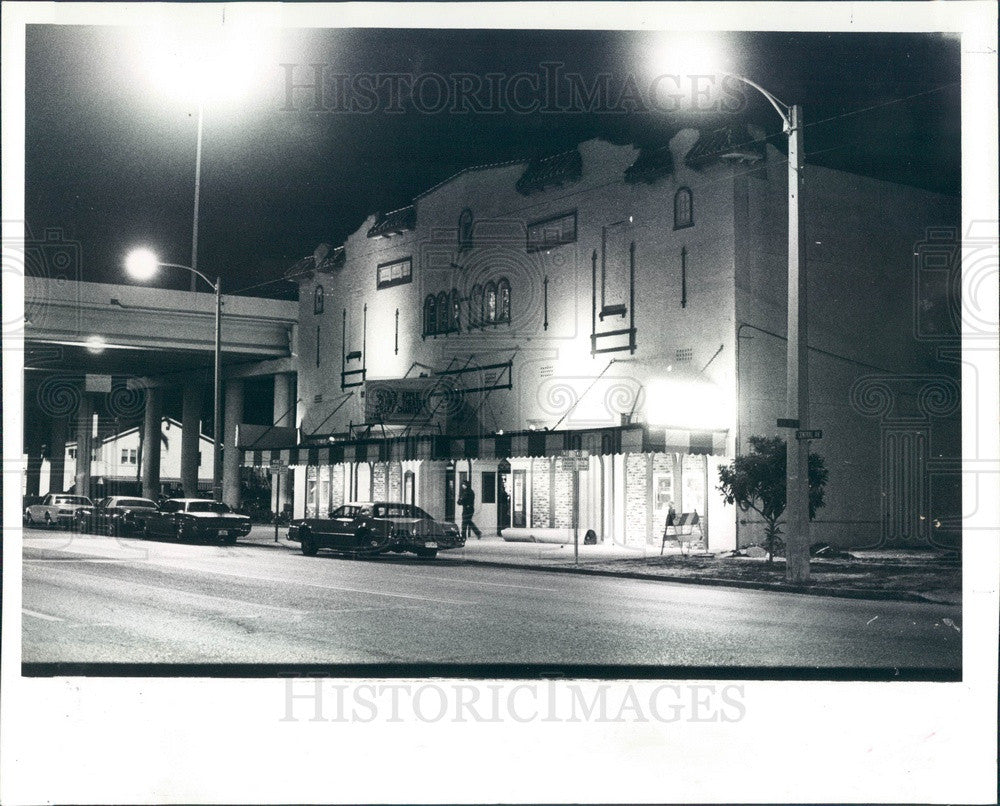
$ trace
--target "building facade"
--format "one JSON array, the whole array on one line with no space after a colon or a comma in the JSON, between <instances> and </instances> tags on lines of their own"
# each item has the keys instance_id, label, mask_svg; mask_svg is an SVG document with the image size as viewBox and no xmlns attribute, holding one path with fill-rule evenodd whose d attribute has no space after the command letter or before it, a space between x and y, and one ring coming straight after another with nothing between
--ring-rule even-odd
<instances>
[{"instance_id":1,"label":"building facade","mask_svg":"<svg viewBox=\"0 0 1000 806\"><path fill-rule=\"evenodd\" d=\"M540 160L469 168L424 193L403 209L372 216L339 247L322 246L287 272L299 285L297 446L273 453L293 465L296 515L325 513L344 501L386 497L412 501L436 516L454 520L460 482L471 481L480 529L560 539L574 529L638 548L659 544L668 508L698 514L709 550L720 551L759 541L761 525L724 503L717 489L718 467L746 448L748 436L781 434L775 421L784 414L787 271L787 160L756 133L740 127L711 132L684 129L659 148L640 148L594 140ZM808 165L805 176L809 319L811 427L824 429L823 440L812 444L830 469L826 503L813 525L813 540L855 545L940 538L927 467L953 467L958 444L958 378L955 366L937 360L937 341L921 338L915 325L914 259L931 234L958 226L957 199ZM887 433L887 412L871 395L893 383L893 405L911 406L894 441ZM946 475L937 508L954 498L954 475ZM246 464L267 464L272 452L246 452Z\"/></svg>"},{"instance_id":2,"label":"building facade","mask_svg":"<svg viewBox=\"0 0 1000 806\"><path fill-rule=\"evenodd\" d=\"M133 427L93 441L90 474L97 498L134 489L138 495L141 488L142 453L144 448L140 427ZM160 462L160 487L162 492L177 491L181 485L181 465L182 423L165 416L161 422ZM212 439L200 433L197 456L199 490L211 498L214 447ZM40 495L72 489L78 474L80 459L76 440L65 443L63 483L59 490L40 489ZM41 467L41 479L50 479L48 459L43 459Z\"/></svg>"}]
</instances>

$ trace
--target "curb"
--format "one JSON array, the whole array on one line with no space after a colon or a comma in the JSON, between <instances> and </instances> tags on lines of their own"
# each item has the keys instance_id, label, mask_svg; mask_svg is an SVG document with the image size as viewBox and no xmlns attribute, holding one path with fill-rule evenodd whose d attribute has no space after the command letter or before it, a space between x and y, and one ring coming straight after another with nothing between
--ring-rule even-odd
<instances>
[{"instance_id":1,"label":"curb","mask_svg":"<svg viewBox=\"0 0 1000 806\"><path fill-rule=\"evenodd\" d=\"M539 572L560 573L673 583L771 591L803 595L866 600L916 602L949 606L962 606L956 603L946 602L907 591L886 591L816 586L788 586L775 583L708 577L693 578L668 576L632 571L619 571L573 566L549 566L470 558L466 557L449 559L445 557L442 561L452 563L464 563L499 568L512 568ZM277 542L243 542L242 545L274 549L295 550L299 544L287 541Z\"/></svg>"},{"instance_id":2,"label":"curb","mask_svg":"<svg viewBox=\"0 0 1000 806\"><path fill-rule=\"evenodd\" d=\"M618 571L580 567L528 565L501 561L463 558L449 560L445 562L460 562L502 568L516 568L542 572L575 574L685 584L764 590L804 595L857 599L900 601L956 606L960 605L926 597L920 594L902 591L885 591L843 588L788 586L772 583L708 577L695 578L674 577L629 571Z\"/></svg>"}]
</instances>

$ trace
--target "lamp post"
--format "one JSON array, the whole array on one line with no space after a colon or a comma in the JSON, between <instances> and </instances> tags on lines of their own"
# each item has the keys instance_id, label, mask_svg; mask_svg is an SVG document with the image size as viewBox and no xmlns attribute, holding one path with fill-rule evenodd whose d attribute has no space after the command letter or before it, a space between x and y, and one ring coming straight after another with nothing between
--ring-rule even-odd
<instances>
[{"instance_id":1,"label":"lamp post","mask_svg":"<svg viewBox=\"0 0 1000 806\"><path fill-rule=\"evenodd\" d=\"M215 292L214 333L213 415L213 499L221 502L221 470L222 466L221 437L222 418L221 401L221 277L217 276L214 283L204 274L195 268L180 264L160 262L155 254L147 249L137 249L130 253L126 259L126 269L133 278L143 281L150 281L160 267L185 269L192 274L192 284L196 283L196 278L202 278Z\"/></svg>"},{"instance_id":2,"label":"lamp post","mask_svg":"<svg viewBox=\"0 0 1000 806\"><path fill-rule=\"evenodd\" d=\"M788 141L788 253L787 358L786 427L787 431L786 480L786 577L789 582L802 584L809 581L809 519L808 440L797 438L796 431L807 429L808 403L807 331L807 294L804 247L800 224L803 160L802 110L799 105L786 105L765 89L748 78L728 72L721 73L758 90L780 115Z\"/></svg>"}]
</instances>

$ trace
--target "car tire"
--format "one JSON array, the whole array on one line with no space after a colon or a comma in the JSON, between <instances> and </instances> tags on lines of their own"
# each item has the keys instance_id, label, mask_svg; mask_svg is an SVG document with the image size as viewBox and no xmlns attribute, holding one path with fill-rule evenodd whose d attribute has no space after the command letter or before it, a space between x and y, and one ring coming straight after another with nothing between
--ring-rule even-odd
<instances>
[{"instance_id":1,"label":"car tire","mask_svg":"<svg viewBox=\"0 0 1000 806\"><path fill-rule=\"evenodd\" d=\"M52 529L52 523L51 516L46 511L44 518L44 524L47 529Z\"/></svg>"},{"instance_id":2,"label":"car tire","mask_svg":"<svg viewBox=\"0 0 1000 806\"><path fill-rule=\"evenodd\" d=\"M315 556L318 552L318 546L314 538L311 537L308 533L300 532L300 546L302 554L306 556Z\"/></svg>"},{"instance_id":3,"label":"car tire","mask_svg":"<svg viewBox=\"0 0 1000 806\"><path fill-rule=\"evenodd\" d=\"M422 548L416 550L417 556L424 559L435 559L438 553L438 549L432 549Z\"/></svg>"},{"instance_id":4,"label":"car tire","mask_svg":"<svg viewBox=\"0 0 1000 806\"><path fill-rule=\"evenodd\" d=\"M141 529L141 535L144 540L148 540L152 539L152 533L149 527L148 523L144 522Z\"/></svg>"},{"instance_id":5,"label":"car tire","mask_svg":"<svg viewBox=\"0 0 1000 806\"><path fill-rule=\"evenodd\" d=\"M237 535L229 535L220 538L221 544L224 545L235 545L237 541Z\"/></svg>"},{"instance_id":6,"label":"car tire","mask_svg":"<svg viewBox=\"0 0 1000 806\"><path fill-rule=\"evenodd\" d=\"M36 524L30 512L26 512L26 525L30 528L36 526Z\"/></svg>"}]
</instances>

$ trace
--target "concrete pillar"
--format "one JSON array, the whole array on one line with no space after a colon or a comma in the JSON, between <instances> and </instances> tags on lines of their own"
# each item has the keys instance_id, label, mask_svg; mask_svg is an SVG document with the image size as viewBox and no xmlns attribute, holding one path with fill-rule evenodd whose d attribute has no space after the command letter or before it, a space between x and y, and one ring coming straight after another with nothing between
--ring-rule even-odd
<instances>
[{"instance_id":1,"label":"concrete pillar","mask_svg":"<svg viewBox=\"0 0 1000 806\"><path fill-rule=\"evenodd\" d=\"M223 501L234 509L238 509L241 504L240 470L241 464L241 453L236 446L236 430L243 417L244 397L244 382L240 379L226 381L224 394L223 461Z\"/></svg>"},{"instance_id":2,"label":"concrete pillar","mask_svg":"<svg viewBox=\"0 0 1000 806\"><path fill-rule=\"evenodd\" d=\"M293 374L276 374L274 378L273 411L273 424L277 426L289 427L294 425L296 412L292 395L292 388ZM281 512L285 505L292 503L293 476L289 474L282 477L279 484L276 477L272 473L271 506L272 511Z\"/></svg>"},{"instance_id":3,"label":"concrete pillar","mask_svg":"<svg viewBox=\"0 0 1000 806\"><path fill-rule=\"evenodd\" d=\"M162 427L162 393L160 389L148 388L146 392L145 401L145 412L143 429L141 476L143 496L156 501L160 494L160 462Z\"/></svg>"},{"instance_id":4,"label":"concrete pillar","mask_svg":"<svg viewBox=\"0 0 1000 806\"><path fill-rule=\"evenodd\" d=\"M200 440L202 405L203 398L201 384L192 382L184 386L182 398L182 431L181 454L181 482L185 497L198 497L199 466L198 455L200 448Z\"/></svg>"},{"instance_id":5,"label":"concrete pillar","mask_svg":"<svg viewBox=\"0 0 1000 806\"><path fill-rule=\"evenodd\" d=\"M67 431L67 423L64 417L54 417L51 422L51 426L49 442L49 483L48 492L53 493L64 492L65 482L65 447Z\"/></svg>"},{"instance_id":6,"label":"concrete pillar","mask_svg":"<svg viewBox=\"0 0 1000 806\"><path fill-rule=\"evenodd\" d=\"M27 457L25 485L25 496L37 497L39 495L40 485L41 465L42 463L41 454L38 446L29 446Z\"/></svg>"},{"instance_id":7,"label":"concrete pillar","mask_svg":"<svg viewBox=\"0 0 1000 806\"><path fill-rule=\"evenodd\" d=\"M92 434L93 424L93 398L89 393L83 392L77 412L76 429L77 454L76 459L75 484L74 491L76 495L90 496L91 492L91 469L93 442Z\"/></svg>"}]
</instances>

